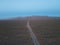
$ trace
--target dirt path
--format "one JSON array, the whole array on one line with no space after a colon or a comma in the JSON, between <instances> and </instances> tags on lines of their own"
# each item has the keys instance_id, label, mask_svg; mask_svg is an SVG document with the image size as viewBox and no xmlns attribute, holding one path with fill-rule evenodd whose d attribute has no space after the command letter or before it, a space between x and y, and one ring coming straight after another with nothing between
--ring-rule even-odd
<instances>
[{"instance_id":1,"label":"dirt path","mask_svg":"<svg viewBox=\"0 0 60 45\"><path fill-rule=\"evenodd\" d=\"M35 35L32 31L32 29L30 25L29 26L29 21L27 21L27 27L31 36L32 40L34 44L35 45L40 45Z\"/></svg>"}]
</instances>

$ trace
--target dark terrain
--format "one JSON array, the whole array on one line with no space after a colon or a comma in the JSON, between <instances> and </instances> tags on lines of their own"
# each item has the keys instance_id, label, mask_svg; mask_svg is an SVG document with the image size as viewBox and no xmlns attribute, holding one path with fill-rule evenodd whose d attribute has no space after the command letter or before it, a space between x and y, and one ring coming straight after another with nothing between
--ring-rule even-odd
<instances>
[{"instance_id":1,"label":"dark terrain","mask_svg":"<svg viewBox=\"0 0 60 45\"><path fill-rule=\"evenodd\" d=\"M45 16L47 17L43 16L39 17L40 16L32 16L32 17L18 18L20 17L14 18L13 18L10 20L11 19L7 20L0 20L0 45L34 45L32 41L31 37L28 30L26 26L27 24L27 20L29 20L30 25L32 29L32 30L36 36L40 44L41 45L60 45L60 17L49 17Z\"/></svg>"},{"instance_id":2,"label":"dark terrain","mask_svg":"<svg viewBox=\"0 0 60 45\"><path fill-rule=\"evenodd\" d=\"M30 25L31 25L32 29L41 45L60 45L60 18L51 18L52 17L44 18L42 17L42 18L39 18L39 17L34 17L34 18L32 16L30 20ZM39 20L34 20L39 18ZM35 19L34 19L35 18Z\"/></svg>"},{"instance_id":3,"label":"dark terrain","mask_svg":"<svg viewBox=\"0 0 60 45\"><path fill-rule=\"evenodd\" d=\"M0 20L0 45L33 45L30 35L28 32L28 28L27 30L26 25L27 21L25 20Z\"/></svg>"}]
</instances>

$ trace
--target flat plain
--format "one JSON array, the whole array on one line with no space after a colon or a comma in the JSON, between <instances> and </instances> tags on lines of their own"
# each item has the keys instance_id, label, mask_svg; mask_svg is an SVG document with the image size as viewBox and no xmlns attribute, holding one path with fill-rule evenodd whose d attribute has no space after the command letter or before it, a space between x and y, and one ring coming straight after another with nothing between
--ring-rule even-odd
<instances>
[{"instance_id":1,"label":"flat plain","mask_svg":"<svg viewBox=\"0 0 60 45\"><path fill-rule=\"evenodd\" d=\"M60 19L55 18L57 19L55 19L51 18L53 19L49 19L45 20L47 19L35 20L30 20L30 24L32 28L32 29L36 36L40 44L41 45L60 45Z\"/></svg>"},{"instance_id":2,"label":"flat plain","mask_svg":"<svg viewBox=\"0 0 60 45\"><path fill-rule=\"evenodd\" d=\"M0 20L0 45L33 45L32 40L28 31L28 30L26 26L27 21L25 20Z\"/></svg>"},{"instance_id":3,"label":"flat plain","mask_svg":"<svg viewBox=\"0 0 60 45\"><path fill-rule=\"evenodd\" d=\"M35 17L33 16L33 17L27 17L26 19L25 18L22 20L20 18L16 20L16 19L15 20L0 20L0 45L34 45L31 37L30 34L27 28L27 22L29 20L29 24L32 29L32 30L35 35L39 43L40 43L40 45L60 45L60 18L54 18L52 17L52 18L47 18L47 17L40 17L38 16L37 17L36 16ZM29 19L30 19L30 20Z\"/></svg>"}]
</instances>

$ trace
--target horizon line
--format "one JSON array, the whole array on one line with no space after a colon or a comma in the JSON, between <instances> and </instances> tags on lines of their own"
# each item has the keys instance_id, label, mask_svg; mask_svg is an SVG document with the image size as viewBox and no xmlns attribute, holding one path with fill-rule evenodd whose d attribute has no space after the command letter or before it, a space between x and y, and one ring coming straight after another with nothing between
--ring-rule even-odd
<instances>
[{"instance_id":1,"label":"horizon line","mask_svg":"<svg viewBox=\"0 0 60 45\"><path fill-rule=\"evenodd\" d=\"M0 20L3 20L15 18L20 18L18 17L22 18L29 17L35 17L33 16L38 17L38 16L43 17L55 17L60 18L60 16L47 16L35 15L31 15L29 16L16 16L10 17L0 18Z\"/></svg>"}]
</instances>

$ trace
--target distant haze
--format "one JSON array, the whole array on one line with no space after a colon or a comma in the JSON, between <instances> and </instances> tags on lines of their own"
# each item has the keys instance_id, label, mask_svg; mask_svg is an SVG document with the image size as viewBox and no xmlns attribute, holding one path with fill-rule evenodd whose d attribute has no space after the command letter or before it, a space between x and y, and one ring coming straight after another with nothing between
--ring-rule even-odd
<instances>
[{"instance_id":1,"label":"distant haze","mask_svg":"<svg viewBox=\"0 0 60 45\"><path fill-rule=\"evenodd\" d=\"M47 20L56 19L60 19L60 17L56 17L44 16L27 16L25 17L14 17L6 19L1 19L4 20Z\"/></svg>"},{"instance_id":2,"label":"distant haze","mask_svg":"<svg viewBox=\"0 0 60 45\"><path fill-rule=\"evenodd\" d=\"M12 18L13 17L24 16L22 17L26 16L30 16L34 15L41 16L47 16L60 17L60 0L0 0L0 19Z\"/></svg>"}]
</instances>

